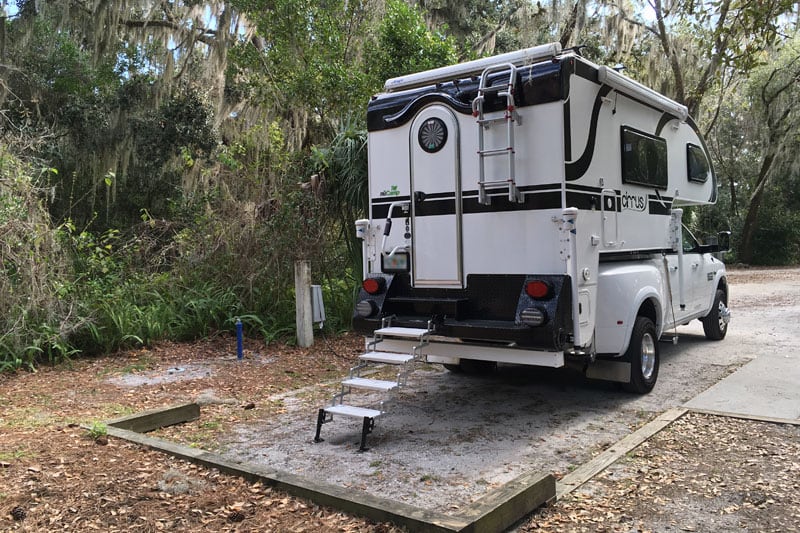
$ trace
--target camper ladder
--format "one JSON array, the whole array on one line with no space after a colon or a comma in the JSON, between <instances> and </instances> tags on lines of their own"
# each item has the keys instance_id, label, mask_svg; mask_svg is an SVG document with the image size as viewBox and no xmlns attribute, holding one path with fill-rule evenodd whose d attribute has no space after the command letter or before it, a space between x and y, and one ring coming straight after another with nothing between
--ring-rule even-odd
<instances>
[{"instance_id":1,"label":"camper ladder","mask_svg":"<svg viewBox=\"0 0 800 533\"><path fill-rule=\"evenodd\" d=\"M473 116L477 117L478 131L478 154L479 164L478 191L480 204L487 205L492 201L486 190L508 187L508 197L510 202L522 202L522 196L516 185L515 174L515 157L514 124L521 125L521 118L516 109L514 95L517 72L516 68L511 62L492 66L485 69L481 76L477 95L472 104ZM485 148L485 133L493 124L505 121L507 130L506 146L497 148ZM498 96L506 98L506 109L503 117L489 119L485 118L484 112L485 96L496 92ZM506 157L508 164L508 178L487 180L486 173L486 159L490 157ZM508 72L508 80L507 84L490 85L490 75Z\"/></svg>"},{"instance_id":2,"label":"camper ladder","mask_svg":"<svg viewBox=\"0 0 800 533\"><path fill-rule=\"evenodd\" d=\"M366 352L359 356L359 363L351 369L348 377L341 382L341 389L333 398L330 405L319 409L314 442L322 442L321 429L323 424L333 421L333 415L362 419L362 425L359 451L366 451L366 437L374 430L375 419L386 413L384 407L396 391L405 386L409 375L413 371L415 362L423 360L423 348L428 345L428 339L433 330L430 322L427 329L419 328L391 327L391 318L382 320L382 327L374 331L372 340L368 342ZM343 400L357 390L381 392L385 397L374 406L360 406L345 404ZM376 365L390 365L398 368L394 380L386 380L363 377L364 371ZM400 341L411 341L412 345L408 353L400 353L385 351L378 351L378 344L390 339Z\"/></svg>"}]
</instances>

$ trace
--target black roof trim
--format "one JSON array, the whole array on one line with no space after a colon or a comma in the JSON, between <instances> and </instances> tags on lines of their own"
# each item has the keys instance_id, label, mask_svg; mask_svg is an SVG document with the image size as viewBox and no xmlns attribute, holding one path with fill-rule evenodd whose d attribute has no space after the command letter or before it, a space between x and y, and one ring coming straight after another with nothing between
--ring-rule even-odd
<instances>
[{"instance_id":1,"label":"black roof trim","mask_svg":"<svg viewBox=\"0 0 800 533\"><path fill-rule=\"evenodd\" d=\"M422 107L437 102L445 103L461 114L472 114L471 103L477 95L479 82L478 77L471 77L404 91L378 94L372 98L368 105L367 126L370 132L398 127L410 121ZM569 68L562 70L562 63L568 62L555 59L526 67L518 67L516 85L516 106L522 107L561 100L566 97ZM496 91L486 95L485 111L489 112L503 110L506 106L505 98L499 96ZM490 77L490 84L497 85L507 82L507 74L499 73Z\"/></svg>"}]
</instances>

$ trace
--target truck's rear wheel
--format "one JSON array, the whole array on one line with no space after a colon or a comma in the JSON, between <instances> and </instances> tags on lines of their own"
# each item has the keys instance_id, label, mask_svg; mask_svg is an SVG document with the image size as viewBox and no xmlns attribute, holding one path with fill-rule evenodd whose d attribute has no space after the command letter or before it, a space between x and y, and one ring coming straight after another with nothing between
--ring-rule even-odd
<instances>
[{"instance_id":1,"label":"truck's rear wheel","mask_svg":"<svg viewBox=\"0 0 800 533\"><path fill-rule=\"evenodd\" d=\"M630 364L630 378L628 383L623 384L623 388L628 391L643 394L649 393L653 388L657 380L659 368L659 353L655 325L648 317L638 316L635 322L628 349L624 357Z\"/></svg>"},{"instance_id":2,"label":"truck's rear wheel","mask_svg":"<svg viewBox=\"0 0 800 533\"><path fill-rule=\"evenodd\" d=\"M709 314L701 320L706 338L713 340L722 340L726 336L730 314L727 305L727 296L723 290L717 289L713 305Z\"/></svg>"}]
</instances>

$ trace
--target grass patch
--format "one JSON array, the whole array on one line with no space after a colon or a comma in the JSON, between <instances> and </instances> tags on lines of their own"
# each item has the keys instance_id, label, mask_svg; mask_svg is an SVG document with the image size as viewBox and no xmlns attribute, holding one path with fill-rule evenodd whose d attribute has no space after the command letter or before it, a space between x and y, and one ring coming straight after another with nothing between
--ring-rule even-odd
<instances>
[{"instance_id":1,"label":"grass patch","mask_svg":"<svg viewBox=\"0 0 800 533\"><path fill-rule=\"evenodd\" d=\"M26 458L30 458L34 456L28 451L24 449L17 449L12 451L0 452L0 461L9 462Z\"/></svg>"},{"instance_id":2,"label":"grass patch","mask_svg":"<svg viewBox=\"0 0 800 533\"><path fill-rule=\"evenodd\" d=\"M13 409L0 419L0 426L12 428L33 429L39 428L55 424L59 419L51 413L50 413L31 407Z\"/></svg>"}]
</instances>

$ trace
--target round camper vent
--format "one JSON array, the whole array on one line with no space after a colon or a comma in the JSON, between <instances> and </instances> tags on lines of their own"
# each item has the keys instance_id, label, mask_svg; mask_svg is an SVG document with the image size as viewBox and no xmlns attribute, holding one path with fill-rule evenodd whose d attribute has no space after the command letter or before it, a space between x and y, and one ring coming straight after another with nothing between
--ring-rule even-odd
<instances>
[{"instance_id":1,"label":"round camper vent","mask_svg":"<svg viewBox=\"0 0 800 533\"><path fill-rule=\"evenodd\" d=\"M442 149L446 142L448 133L445 123L439 118L428 118L421 126L418 133L418 141L422 149L428 153L435 153Z\"/></svg>"}]
</instances>

